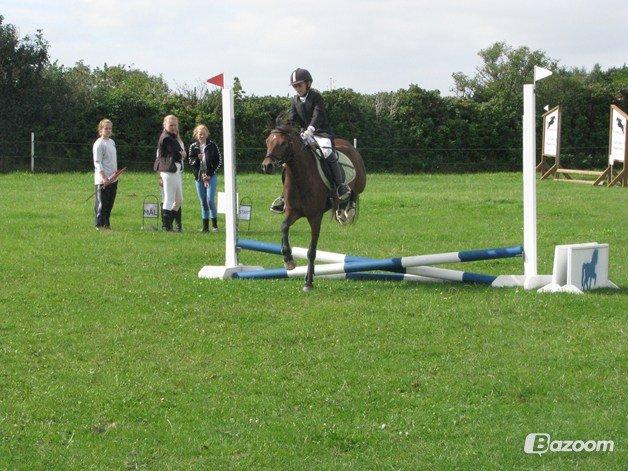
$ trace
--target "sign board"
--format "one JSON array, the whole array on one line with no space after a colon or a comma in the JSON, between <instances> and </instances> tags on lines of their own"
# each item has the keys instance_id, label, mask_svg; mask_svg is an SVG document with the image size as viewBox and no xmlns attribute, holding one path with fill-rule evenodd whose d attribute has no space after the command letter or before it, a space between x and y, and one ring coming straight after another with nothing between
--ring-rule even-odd
<instances>
[{"instance_id":1,"label":"sign board","mask_svg":"<svg viewBox=\"0 0 628 471\"><path fill-rule=\"evenodd\" d=\"M556 157L559 155L560 139L560 124L561 116L560 107L558 106L546 112L543 116L543 127L542 154L551 157Z\"/></svg>"},{"instance_id":2,"label":"sign board","mask_svg":"<svg viewBox=\"0 0 628 471\"><path fill-rule=\"evenodd\" d=\"M555 247L552 283L539 291L548 292L567 292L580 293L587 290L602 288L617 288L608 278L609 260L609 244L594 243L559 245Z\"/></svg>"},{"instance_id":3,"label":"sign board","mask_svg":"<svg viewBox=\"0 0 628 471\"><path fill-rule=\"evenodd\" d=\"M143 217L146 218L159 218L159 204L157 203L144 203L143 206Z\"/></svg>"},{"instance_id":4,"label":"sign board","mask_svg":"<svg viewBox=\"0 0 628 471\"><path fill-rule=\"evenodd\" d=\"M147 229L154 230L159 230L159 218L161 214L161 205L160 200L157 196L153 195L148 195L144 197L142 204L143 211L142 212L142 224L141 229L143 230Z\"/></svg>"},{"instance_id":5,"label":"sign board","mask_svg":"<svg viewBox=\"0 0 628 471\"><path fill-rule=\"evenodd\" d=\"M251 220L252 206L250 205L240 205L239 210L238 216L240 220L249 221Z\"/></svg>"},{"instance_id":6,"label":"sign board","mask_svg":"<svg viewBox=\"0 0 628 471\"><path fill-rule=\"evenodd\" d=\"M625 162L626 151L628 142L627 135L628 114L615 105L611 105L610 119L609 156L609 164L611 165L615 162Z\"/></svg>"}]
</instances>

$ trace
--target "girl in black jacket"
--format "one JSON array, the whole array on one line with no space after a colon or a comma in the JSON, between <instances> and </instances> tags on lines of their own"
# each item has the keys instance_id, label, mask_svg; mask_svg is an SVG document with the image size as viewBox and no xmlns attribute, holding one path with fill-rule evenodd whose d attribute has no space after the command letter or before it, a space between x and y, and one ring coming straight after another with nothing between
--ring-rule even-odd
<instances>
[{"instance_id":1,"label":"girl in black jacket","mask_svg":"<svg viewBox=\"0 0 628 471\"><path fill-rule=\"evenodd\" d=\"M322 95L312 87L313 78L308 70L297 67L290 76L290 84L298 94L291 98L290 116L289 120L292 126L301 127L301 138L307 143L319 146L330 170L339 200L344 201L349 199L351 192L349 186L344 183L344 179L337 153L333 148L332 142L334 138ZM284 200L282 195L272 203L270 210L276 213L284 213Z\"/></svg>"},{"instance_id":2,"label":"girl in black jacket","mask_svg":"<svg viewBox=\"0 0 628 471\"><path fill-rule=\"evenodd\" d=\"M203 225L202 232L209 232L209 221L211 218L212 224L212 232L218 232L217 221L216 198L217 175L216 172L221 165L222 161L221 155L215 143L208 139L209 131L205 125L200 124L196 126L193 132L194 142L190 145L188 154L189 162L192 168L195 178L195 183L198 196L201 206L201 214Z\"/></svg>"},{"instance_id":3,"label":"girl in black jacket","mask_svg":"<svg viewBox=\"0 0 628 471\"><path fill-rule=\"evenodd\" d=\"M163 227L165 231L173 231L173 221L178 232L182 232L181 207L183 199L182 186L183 160L186 156L184 145L179 136L179 122L177 116L169 115L164 118L163 125L163 131L159 139L156 159L154 165L154 170L160 173L160 183L163 187L164 193L164 198L162 210Z\"/></svg>"}]
</instances>

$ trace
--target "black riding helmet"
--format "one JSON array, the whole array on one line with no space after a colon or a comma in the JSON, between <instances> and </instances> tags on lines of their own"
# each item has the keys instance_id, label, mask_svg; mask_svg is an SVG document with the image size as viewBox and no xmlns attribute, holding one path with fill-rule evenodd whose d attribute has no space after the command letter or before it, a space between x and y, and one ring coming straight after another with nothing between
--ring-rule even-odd
<instances>
[{"instance_id":1,"label":"black riding helmet","mask_svg":"<svg viewBox=\"0 0 628 471\"><path fill-rule=\"evenodd\" d=\"M290 77L290 85L293 86L296 84L307 81L312 82L313 80L311 75L308 70L300 68L296 68L292 73Z\"/></svg>"}]
</instances>

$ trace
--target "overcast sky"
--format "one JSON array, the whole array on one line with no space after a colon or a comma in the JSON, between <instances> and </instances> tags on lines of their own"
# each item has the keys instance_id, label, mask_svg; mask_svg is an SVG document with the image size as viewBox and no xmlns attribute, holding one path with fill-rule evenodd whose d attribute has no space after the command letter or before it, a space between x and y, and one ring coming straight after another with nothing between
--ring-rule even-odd
<instances>
[{"instance_id":1,"label":"overcast sky","mask_svg":"<svg viewBox=\"0 0 628 471\"><path fill-rule=\"evenodd\" d=\"M476 52L498 41L504 41L515 47L524 46L543 50L563 65L591 68L597 62L604 67L621 66L628 61L628 0L599 0L439 1L379 0L351 1L333 0L287 1L222 0L218 1L174 0L0 0L0 12L7 22L18 26L21 37L41 29L49 42L51 59L69 66L80 60L91 66L127 64L164 77L174 89L180 84L198 85L211 75L222 72L239 77L246 93L260 95L283 95L291 93L288 83L290 72L297 67L306 67L313 73L316 89L346 87L363 92L404 89L412 82L426 89L438 89L444 94L451 94L451 73L460 71L471 75L480 62Z\"/></svg>"}]
</instances>

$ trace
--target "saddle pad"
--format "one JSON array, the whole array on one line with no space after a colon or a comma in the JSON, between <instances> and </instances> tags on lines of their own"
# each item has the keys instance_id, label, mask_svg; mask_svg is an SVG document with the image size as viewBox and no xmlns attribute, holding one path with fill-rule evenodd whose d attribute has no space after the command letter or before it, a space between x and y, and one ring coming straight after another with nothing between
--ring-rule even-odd
<instances>
[{"instance_id":1,"label":"saddle pad","mask_svg":"<svg viewBox=\"0 0 628 471\"><path fill-rule=\"evenodd\" d=\"M339 163L343 170L344 176L344 183L347 184L351 183L355 178L356 172L352 162L345 154L338 150L337 149L337 153L339 157ZM321 164L321 160L316 157L316 161L319 174L325 185L329 189L331 189L331 185L329 181L323 171Z\"/></svg>"}]
</instances>

